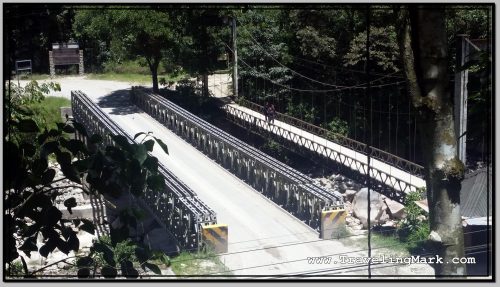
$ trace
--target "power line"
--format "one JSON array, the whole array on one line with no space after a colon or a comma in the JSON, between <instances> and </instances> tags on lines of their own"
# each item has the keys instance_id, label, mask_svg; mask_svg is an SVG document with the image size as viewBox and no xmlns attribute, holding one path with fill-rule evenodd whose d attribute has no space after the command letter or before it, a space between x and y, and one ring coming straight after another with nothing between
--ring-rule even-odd
<instances>
[{"instance_id":1,"label":"power line","mask_svg":"<svg viewBox=\"0 0 500 287\"><path fill-rule=\"evenodd\" d=\"M251 74L251 76L261 78L265 80L267 80L276 85L292 91L306 92L317 93L322 93L340 91L352 89L366 89L366 87L362 87L367 83L353 86L346 87L335 89L312 90L308 89L301 89L290 87L287 86L279 83L269 78L264 76L240 57L238 61L242 62L243 64L254 71L256 75ZM401 81L403 82L398 82L394 83L372 86L373 87L381 87L400 84L405 82ZM228 48L232 51L232 50L228 45L224 43Z\"/></svg>"},{"instance_id":2,"label":"power line","mask_svg":"<svg viewBox=\"0 0 500 287\"><path fill-rule=\"evenodd\" d=\"M259 265L247 267L236 269L219 272L211 273L205 275L216 275L216 274L232 272L265 267L273 266L281 264L294 263L304 261L308 259L308 257L304 258L297 259L279 262ZM347 254L361 252L369 250L367 249L358 249L358 250L342 252L325 255L322 255L322 257L328 257ZM397 246L400 244L391 244L389 245L376 247L371 249L374 250L383 249L395 246ZM410 241L406 243L414 243L425 242L428 240L416 240L414 241Z\"/></svg>"},{"instance_id":3,"label":"power line","mask_svg":"<svg viewBox=\"0 0 500 287\"><path fill-rule=\"evenodd\" d=\"M329 65L322 63L309 60L297 56L291 55L289 55L293 58L297 59L321 66L326 67L334 68L334 71L337 72L337 68L339 70L343 70L351 72L360 73L366 73L363 71L358 70L343 68L341 68ZM237 20L240 25L240 29L243 28L252 39L254 43L255 43L263 50L267 53L253 36L251 32L237 19ZM404 77L402 76L392 76L400 72L399 71L386 75L378 73L373 73L371 74L382 76L385 78L388 77L399 78L404 79ZM323 84L330 85L332 84L324 83ZM287 67L289 69L293 72L293 70ZM280 64L277 60L273 58L276 61Z\"/></svg>"},{"instance_id":4,"label":"power line","mask_svg":"<svg viewBox=\"0 0 500 287\"><path fill-rule=\"evenodd\" d=\"M295 246L305 244L320 242L327 242L331 241L359 236L363 235L352 234L350 235L326 240L324 239L319 239L307 241L303 241L284 244L273 246L238 251L223 253L218 254L204 257L196 258L185 259L176 261L177 262L208 259L218 257L231 255L240 254L251 252L262 251L278 248L284 247ZM485 230L480 230L464 233L464 234L471 234L485 231L488 229L483 229ZM199 249L197 248L193 248L189 249L185 249L185 251L191 251ZM390 232L395 230L387 230L378 233ZM409 226L399 229L404 230L410 228ZM256 239L251 241L257 241L261 239ZM399 244L395 244L391 246L395 246ZM412 243L411 241L407 243ZM290 234L293 235L295 234ZM424 241L426 240L421 240Z\"/></svg>"},{"instance_id":5,"label":"power line","mask_svg":"<svg viewBox=\"0 0 500 287\"><path fill-rule=\"evenodd\" d=\"M291 72L311 81L314 82L324 85L333 87L340 88L339 90L360 87L368 84L364 83L352 86L344 86L332 84L327 83L316 80L302 74L292 69L285 65L280 62L275 58L265 49L258 42L251 34L247 29L247 32L250 37L255 44L262 50L272 59L281 66L291 71ZM376 82L395 74L399 72L394 72L392 73L384 76L378 79L372 81L372 82Z\"/></svg>"}]
</instances>

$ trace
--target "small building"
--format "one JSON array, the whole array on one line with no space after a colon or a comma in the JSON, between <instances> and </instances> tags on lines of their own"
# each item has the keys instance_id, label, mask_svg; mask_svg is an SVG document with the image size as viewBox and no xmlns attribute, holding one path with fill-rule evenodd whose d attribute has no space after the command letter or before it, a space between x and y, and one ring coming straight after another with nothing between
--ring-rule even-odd
<instances>
[{"instance_id":1,"label":"small building","mask_svg":"<svg viewBox=\"0 0 500 287\"><path fill-rule=\"evenodd\" d=\"M60 65L79 65L79 75L84 75L83 50L80 50L78 43L70 42L68 43L52 43L52 49L49 53L50 76L55 76L55 66Z\"/></svg>"}]
</instances>

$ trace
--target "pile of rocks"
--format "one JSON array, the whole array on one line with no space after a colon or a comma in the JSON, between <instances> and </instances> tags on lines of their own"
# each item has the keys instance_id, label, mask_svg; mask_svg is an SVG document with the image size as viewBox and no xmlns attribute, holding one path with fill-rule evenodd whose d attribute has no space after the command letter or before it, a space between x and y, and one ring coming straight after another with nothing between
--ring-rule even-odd
<instances>
[{"instance_id":1,"label":"pile of rocks","mask_svg":"<svg viewBox=\"0 0 500 287\"><path fill-rule=\"evenodd\" d=\"M341 193L344 198L346 213L347 211L346 224L347 228L354 232L359 231L368 227L368 189L348 178L339 174L332 174L331 176L314 179L316 183L320 184L323 188L333 190ZM396 221L403 219L405 216L404 205L396 201L390 199L374 190L370 190L370 226L381 225L387 227L391 227L396 225Z\"/></svg>"}]
</instances>

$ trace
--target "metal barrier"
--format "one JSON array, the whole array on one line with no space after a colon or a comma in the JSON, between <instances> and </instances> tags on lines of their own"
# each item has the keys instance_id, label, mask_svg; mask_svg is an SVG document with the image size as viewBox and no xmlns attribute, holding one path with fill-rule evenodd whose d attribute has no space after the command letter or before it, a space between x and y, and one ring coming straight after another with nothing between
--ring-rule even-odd
<instances>
[{"instance_id":1,"label":"metal barrier","mask_svg":"<svg viewBox=\"0 0 500 287\"><path fill-rule=\"evenodd\" d=\"M347 137L340 134L334 133L323 128L282 113L276 112L276 119L283 122L318 136L322 137L340 145L364 154L368 155L368 148L366 144ZM402 158L395 155L374 147L370 147L370 156L383 162L410 173L415 176L424 177L424 167L415 163ZM263 111L264 107L244 99L242 99L237 102L242 106L246 107L254 111L259 112Z\"/></svg>"},{"instance_id":2,"label":"metal barrier","mask_svg":"<svg viewBox=\"0 0 500 287\"><path fill-rule=\"evenodd\" d=\"M289 143L290 146L300 145L300 147L318 154L327 159L333 160L342 166L347 168L352 172L359 173L361 178L368 173L368 166L366 160L366 156L363 152L365 148L362 143L356 142L348 149L343 148L346 144L332 143L338 145L337 149L328 144L324 138L325 144L319 143L304 136L299 132L295 132L291 129L289 130L274 124L270 124L263 118L257 117L251 114L231 105L225 105L224 108L227 116L230 120L246 129L250 130L254 129L259 131L259 133L277 137ZM372 159L370 166L370 176L381 184L381 190L393 199L404 202L405 194L418 188L425 186L425 181L415 175L404 170L399 169L386 161L382 160L378 161L377 166L385 165L391 171L388 172L374 166L377 159ZM379 159L386 154L378 154ZM344 137L343 140L348 139Z\"/></svg>"},{"instance_id":3,"label":"metal barrier","mask_svg":"<svg viewBox=\"0 0 500 287\"><path fill-rule=\"evenodd\" d=\"M147 188L142 198L137 198L141 205L147 209L156 217L157 221L165 227L174 237L182 249L189 250L194 250L199 248L202 243L202 227L206 225L212 225L217 223L216 215L207 205L203 203L191 189L182 182L163 165L159 163L159 171L165 179L166 189L161 192L154 192ZM98 134L102 136L104 145L115 145L111 135L124 135L130 143L134 142L131 136L124 131L117 125L94 103L84 94L79 91L72 91L71 96L73 116L76 121L84 125L87 131L88 135ZM82 135L76 135L84 141L88 140Z\"/></svg>"},{"instance_id":4,"label":"metal barrier","mask_svg":"<svg viewBox=\"0 0 500 287\"><path fill-rule=\"evenodd\" d=\"M320 230L321 211L343 208L343 199L340 193L326 190L313 183L312 179L243 142L158 95L152 94L143 88L133 87L131 93L131 98L133 102L151 116L217 162L222 166L246 182L255 189L293 215L307 224L315 230Z\"/></svg>"}]
</instances>

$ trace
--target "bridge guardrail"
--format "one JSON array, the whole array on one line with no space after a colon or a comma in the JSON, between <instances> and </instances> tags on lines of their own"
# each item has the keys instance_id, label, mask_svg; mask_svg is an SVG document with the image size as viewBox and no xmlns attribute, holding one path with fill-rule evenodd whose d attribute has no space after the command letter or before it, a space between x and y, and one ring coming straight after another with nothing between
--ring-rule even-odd
<instances>
[{"instance_id":1,"label":"bridge guardrail","mask_svg":"<svg viewBox=\"0 0 500 287\"><path fill-rule=\"evenodd\" d=\"M272 124L271 125L263 118L256 117L248 112L230 105L225 105L224 108L229 119L233 122L249 130L257 128L260 132L264 132L273 136L277 136L289 146L293 147L300 143L306 150L317 153L328 159L331 159L348 168L349 170L362 175L368 173L367 164L360 159L356 157L356 150L350 155L342 151L342 147L340 144L340 150L337 150L324 144L319 143L291 130ZM422 186L423 180L405 171L397 171L397 168L390 168L390 172L382 170L371 165L370 168L370 176L382 184L381 189L391 198L403 203L407 192L413 191ZM406 174L402 177L402 175L396 176L396 172ZM362 152L358 153L366 157ZM382 164L388 164L381 161Z\"/></svg>"},{"instance_id":2,"label":"bridge guardrail","mask_svg":"<svg viewBox=\"0 0 500 287\"><path fill-rule=\"evenodd\" d=\"M276 119L313 134L322 137L342 146L346 147L366 155L368 154L368 146L365 144L340 134L334 133L323 128L282 113L276 112ZM370 156L412 174L416 176L423 177L424 175L424 167L415 163L380 149L374 147L370 147ZM240 99L237 103L252 110L258 112L263 111L264 107L244 99Z\"/></svg>"},{"instance_id":3,"label":"bridge guardrail","mask_svg":"<svg viewBox=\"0 0 500 287\"><path fill-rule=\"evenodd\" d=\"M146 190L143 198L137 198L156 218L174 237L182 249L189 250L193 250L198 249L201 245L202 227L206 225L217 224L216 214L209 207L198 198L194 192L182 182L163 165L159 162L159 171L165 179L166 189L160 193L154 192L149 189ZM84 125L87 131L88 135L97 134L103 136L103 143L107 145L114 145L111 135L122 135L126 137L130 143L134 142L131 136L124 131L117 125L94 103L84 94L79 91L72 91L71 96L73 116L76 121ZM82 135L78 135L81 139L86 140Z\"/></svg>"},{"instance_id":4,"label":"bridge guardrail","mask_svg":"<svg viewBox=\"0 0 500 287\"><path fill-rule=\"evenodd\" d=\"M343 199L341 193L326 190L314 184L312 179L241 141L162 97L137 87L132 87L131 98L133 102L151 116L186 140L195 147L203 152L258 191L290 213L317 231L320 227L321 212L326 210L343 208Z\"/></svg>"}]
</instances>

